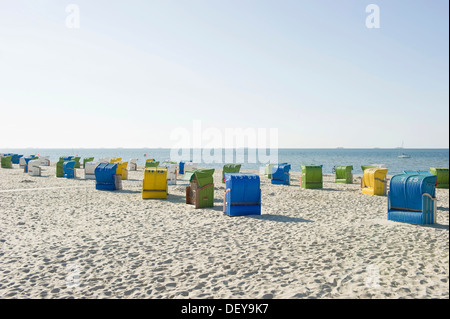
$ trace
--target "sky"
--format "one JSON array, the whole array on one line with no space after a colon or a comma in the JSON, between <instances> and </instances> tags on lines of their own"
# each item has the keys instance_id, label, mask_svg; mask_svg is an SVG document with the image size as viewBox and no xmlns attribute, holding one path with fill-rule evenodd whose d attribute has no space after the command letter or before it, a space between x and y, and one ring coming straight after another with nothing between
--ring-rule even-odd
<instances>
[{"instance_id":1,"label":"sky","mask_svg":"<svg viewBox=\"0 0 450 319\"><path fill-rule=\"evenodd\" d=\"M235 145L234 137L244 132L244 140L253 146L255 139L245 139L258 131L256 143L260 146L287 148L394 148L402 145L406 148L449 148L449 0L369 0L126 0L0 0L0 148L133 148L214 146ZM370 3L379 7L379 28L368 28L366 22L374 13L365 9Z\"/></svg>"}]
</instances>

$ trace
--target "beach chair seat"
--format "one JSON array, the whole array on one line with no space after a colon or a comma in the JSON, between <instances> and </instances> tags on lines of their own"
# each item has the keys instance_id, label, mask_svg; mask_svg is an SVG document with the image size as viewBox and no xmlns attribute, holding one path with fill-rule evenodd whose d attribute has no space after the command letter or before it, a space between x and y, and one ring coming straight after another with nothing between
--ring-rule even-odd
<instances>
[{"instance_id":1,"label":"beach chair seat","mask_svg":"<svg viewBox=\"0 0 450 319\"><path fill-rule=\"evenodd\" d=\"M436 188L441 188L448 189L449 187L449 170L448 168L440 167L430 167L430 173L437 176L436 184Z\"/></svg>"},{"instance_id":2,"label":"beach chair seat","mask_svg":"<svg viewBox=\"0 0 450 319\"><path fill-rule=\"evenodd\" d=\"M241 168L241 164L226 164L223 166L222 175L222 182L225 183L225 178L224 174L227 173L239 173Z\"/></svg>"},{"instance_id":3,"label":"beach chair seat","mask_svg":"<svg viewBox=\"0 0 450 319\"><path fill-rule=\"evenodd\" d=\"M1 168L12 168L12 156L8 155L6 156L2 156L0 162L1 160Z\"/></svg>"},{"instance_id":4,"label":"beach chair seat","mask_svg":"<svg viewBox=\"0 0 450 319\"><path fill-rule=\"evenodd\" d=\"M95 171L96 167L101 163L97 162L89 161L84 163L85 179L95 179Z\"/></svg>"},{"instance_id":5,"label":"beach chair seat","mask_svg":"<svg viewBox=\"0 0 450 319\"><path fill-rule=\"evenodd\" d=\"M161 167L166 167L167 169L167 179L168 185L176 185L177 177L177 172L178 166L176 162L163 162L161 165Z\"/></svg>"},{"instance_id":6,"label":"beach chair seat","mask_svg":"<svg viewBox=\"0 0 450 319\"><path fill-rule=\"evenodd\" d=\"M41 163L42 163L40 159L34 159L36 160L31 160L27 163L28 173L31 176L41 176L41 166L40 168Z\"/></svg>"},{"instance_id":7,"label":"beach chair seat","mask_svg":"<svg viewBox=\"0 0 450 319\"><path fill-rule=\"evenodd\" d=\"M122 188L121 176L117 174L117 163L99 163L95 169L96 189L99 190L111 190L109 191L117 190L121 190Z\"/></svg>"},{"instance_id":8,"label":"beach chair seat","mask_svg":"<svg viewBox=\"0 0 450 319\"><path fill-rule=\"evenodd\" d=\"M128 178L128 171L127 166L128 168L128 162L124 162L118 161L120 162L116 162L117 166L117 170L116 174L119 175L122 180L127 180Z\"/></svg>"},{"instance_id":9,"label":"beach chair seat","mask_svg":"<svg viewBox=\"0 0 450 319\"><path fill-rule=\"evenodd\" d=\"M197 208L214 207L214 183L213 176L215 169L196 169L191 176L190 181L190 186L186 186L186 204L190 204L194 205L197 210Z\"/></svg>"},{"instance_id":10,"label":"beach chair seat","mask_svg":"<svg viewBox=\"0 0 450 319\"><path fill-rule=\"evenodd\" d=\"M94 160L94 157L87 157L83 159L83 168L84 168L86 167L86 163L91 162L95 161Z\"/></svg>"},{"instance_id":11,"label":"beach chair seat","mask_svg":"<svg viewBox=\"0 0 450 319\"><path fill-rule=\"evenodd\" d=\"M76 168L75 170L76 161L69 160L71 161L65 161L63 164L63 176L66 178L71 179L76 177Z\"/></svg>"},{"instance_id":12,"label":"beach chair seat","mask_svg":"<svg viewBox=\"0 0 450 319\"><path fill-rule=\"evenodd\" d=\"M167 198L168 191L167 172L167 167L149 167L144 169L144 176L142 192L142 199L148 199L152 198L155 199L163 199Z\"/></svg>"},{"instance_id":13,"label":"beach chair seat","mask_svg":"<svg viewBox=\"0 0 450 319\"><path fill-rule=\"evenodd\" d=\"M128 171L136 171L137 169L137 163L138 159L136 158L132 158L134 159L130 159L128 166Z\"/></svg>"},{"instance_id":14,"label":"beach chair seat","mask_svg":"<svg viewBox=\"0 0 450 319\"><path fill-rule=\"evenodd\" d=\"M423 225L436 223L437 212L436 187L435 187L437 176L430 174L425 174L407 173L393 176L390 181L388 195L388 212L387 216L388 220Z\"/></svg>"},{"instance_id":15,"label":"beach chair seat","mask_svg":"<svg viewBox=\"0 0 450 319\"><path fill-rule=\"evenodd\" d=\"M387 187L387 176L388 168L366 168L364 172L363 176L361 180L362 191L364 194L382 196L386 195Z\"/></svg>"},{"instance_id":16,"label":"beach chair seat","mask_svg":"<svg viewBox=\"0 0 450 319\"><path fill-rule=\"evenodd\" d=\"M257 174L249 173L225 173L225 189L223 209L224 214L231 216L254 215L261 215L261 200L260 179Z\"/></svg>"},{"instance_id":17,"label":"beach chair seat","mask_svg":"<svg viewBox=\"0 0 450 319\"><path fill-rule=\"evenodd\" d=\"M309 189L322 189L323 187L323 179L322 166L320 165L301 165L301 171L300 184L302 188Z\"/></svg>"},{"instance_id":18,"label":"beach chair seat","mask_svg":"<svg viewBox=\"0 0 450 319\"><path fill-rule=\"evenodd\" d=\"M335 169L335 182L338 183L352 184L353 182L353 173L352 175L353 166L349 165L343 165L341 166L337 166Z\"/></svg>"},{"instance_id":19,"label":"beach chair seat","mask_svg":"<svg viewBox=\"0 0 450 319\"><path fill-rule=\"evenodd\" d=\"M281 164L276 164L272 166L271 179L271 184L280 185L290 185L290 174L289 172L291 168L291 165L286 163L279 163Z\"/></svg>"}]
</instances>

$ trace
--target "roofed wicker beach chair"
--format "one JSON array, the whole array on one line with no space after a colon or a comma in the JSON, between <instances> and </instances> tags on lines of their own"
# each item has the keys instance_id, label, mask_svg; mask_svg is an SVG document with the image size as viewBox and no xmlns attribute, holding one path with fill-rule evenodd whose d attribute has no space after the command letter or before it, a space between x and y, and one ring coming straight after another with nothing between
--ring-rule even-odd
<instances>
[{"instance_id":1,"label":"roofed wicker beach chair","mask_svg":"<svg viewBox=\"0 0 450 319\"><path fill-rule=\"evenodd\" d=\"M387 176L388 168L366 168L364 172L361 182L362 191L364 194L382 196L386 195L387 187Z\"/></svg>"},{"instance_id":2,"label":"roofed wicker beach chair","mask_svg":"<svg viewBox=\"0 0 450 319\"><path fill-rule=\"evenodd\" d=\"M41 168L40 166L42 163L40 159L36 159L34 160L30 160L27 164L28 170L28 174L31 176L41 176Z\"/></svg>"},{"instance_id":3,"label":"roofed wicker beach chair","mask_svg":"<svg viewBox=\"0 0 450 319\"><path fill-rule=\"evenodd\" d=\"M282 185L290 185L290 173L291 165L286 163L279 163L281 164L276 164L272 166L271 179L271 184Z\"/></svg>"},{"instance_id":4,"label":"roofed wicker beach chair","mask_svg":"<svg viewBox=\"0 0 450 319\"><path fill-rule=\"evenodd\" d=\"M430 173L437 176L436 184L436 188L443 188L448 189L449 187L449 170L448 168L440 167L430 167Z\"/></svg>"},{"instance_id":5,"label":"roofed wicker beach chair","mask_svg":"<svg viewBox=\"0 0 450 319\"><path fill-rule=\"evenodd\" d=\"M122 185L121 176L117 174L117 163L100 163L95 169L96 189L99 190L111 190L109 191L118 190L122 190Z\"/></svg>"},{"instance_id":6,"label":"roofed wicker beach chair","mask_svg":"<svg viewBox=\"0 0 450 319\"><path fill-rule=\"evenodd\" d=\"M56 177L64 177L63 165L65 161L64 158L65 157L60 157L58 162L56 164Z\"/></svg>"},{"instance_id":7,"label":"roofed wicker beach chair","mask_svg":"<svg viewBox=\"0 0 450 319\"><path fill-rule=\"evenodd\" d=\"M168 194L167 169L166 167L147 167L144 171L144 176L142 192L142 199L148 199L152 198L155 199L166 199Z\"/></svg>"},{"instance_id":8,"label":"roofed wicker beach chair","mask_svg":"<svg viewBox=\"0 0 450 319\"><path fill-rule=\"evenodd\" d=\"M353 182L353 173L352 175L353 166L349 165L343 165L341 166L337 166L335 169L335 182L338 183L352 184Z\"/></svg>"},{"instance_id":9,"label":"roofed wicker beach chair","mask_svg":"<svg viewBox=\"0 0 450 319\"><path fill-rule=\"evenodd\" d=\"M437 208L436 201L436 192L435 187L437 176L432 174L414 173L406 173L393 176L390 181L388 195L388 220L423 225L436 223Z\"/></svg>"},{"instance_id":10,"label":"roofed wicker beach chair","mask_svg":"<svg viewBox=\"0 0 450 319\"><path fill-rule=\"evenodd\" d=\"M128 168L128 162L124 162L121 161L114 163L117 164L117 170L116 174L119 175L120 175L121 180L127 180L128 178L128 171L127 166Z\"/></svg>"},{"instance_id":11,"label":"roofed wicker beach chair","mask_svg":"<svg viewBox=\"0 0 450 319\"><path fill-rule=\"evenodd\" d=\"M84 168L86 167L86 163L91 162L95 161L94 160L94 157L87 157L83 159L83 168Z\"/></svg>"},{"instance_id":12,"label":"roofed wicker beach chair","mask_svg":"<svg viewBox=\"0 0 450 319\"><path fill-rule=\"evenodd\" d=\"M101 163L97 162L89 161L84 163L85 179L95 179L95 171L96 167Z\"/></svg>"},{"instance_id":13,"label":"roofed wicker beach chair","mask_svg":"<svg viewBox=\"0 0 450 319\"><path fill-rule=\"evenodd\" d=\"M177 175L178 164L175 162L163 162L161 165L161 167L166 167L167 169L167 179L168 185L176 185Z\"/></svg>"},{"instance_id":14,"label":"roofed wicker beach chair","mask_svg":"<svg viewBox=\"0 0 450 319\"><path fill-rule=\"evenodd\" d=\"M160 162L153 159L147 159L145 163L145 168L154 167L158 167Z\"/></svg>"},{"instance_id":15,"label":"roofed wicker beach chair","mask_svg":"<svg viewBox=\"0 0 450 319\"><path fill-rule=\"evenodd\" d=\"M76 176L76 168L75 170L76 161L75 161L69 160L71 161L65 161L63 164L63 169L64 177L70 179L75 178Z\"/></svg>"},{"instance_id":16,"label":"roofed wicker beach chair","mask_svg":"<svg viewBox=\"0 0 450 319\"><path fill-rule=\"evenodd\" d=\"M197 210L197 208L214 207L214 183L213 176L215 169L196 169L191 176L190 181L190 186L186 186L186 204L190 204L194 205Z\"/></svg>"},{"instance_id":17,"label":"roofed wicker beach chair","mask_svg":"<svg viewBox=\"0 0 450 319\"><path fill-rule=\"evenodd\" d=\"M224 174L227 173L239 173L241 168L241 164L226 164L223 166L222 175L222 182L225 183L225 179Z\"/></svg>"},{"instance_id":18,"label":"roofed wicker beach chair","mask_svg":"<svg viewBox=\"0 0 450 319\"><path fill-rule=\"evenodd\" d=\"M260 178L257 174L249 173L225 173L225 189L223 209L224 214L231 216L254 215L261 215L261 199Z\"/></svg>"},{"instance_id":19,"label":"roofed wicker beach chair","mask_svg":"<svg viewBox=\"0 0 450 319\"><path fill-rule=\"evenodd\" d=\"M130 159L128 166L128 170L131 171L136 171L137 169L137 163L138 159L137 158L134 158Z\"/></svg>"},{"instance_id":20,"label":"roofed wicker beach chair","mask_svg":"<svg viewBox=\"0 0 450 319\"><path fill-rule=\"evenodd\" d=\"M12 156L8 156L10 155L6 156L2 156L0 160L1 162L1 168L12 168Z\"/></svg>"},{"instance_id":21,"label":"roofed wicker beach chair","mask_svg":"<svg viewBox=\"0 0 450 319\"><path fill-rule=\"evenodd\" d=\"M272 173L272 167L277 164L270 163L268 164L266 164L265 169L265 177L268 177L266 178L271 179Z\"/></svg>"},{"instance_id":22,"label":"roofed wicker beach chair","mask_svg":"<svg viewBox=\"0 0 450 319\"><path fill-rule=\"evenodd\" d=\"M22 158L23 156L24 155L13 154L11 160L13 164L19 164L21 156Z\"/></svg>"},{"instance_id":23,"label":"roofed wicker beach chair","mask_svg":"<svg viewBox=\"0 0 450 319\"><path fill-rule=\"evenodd\" d=\"M301 177L300 184L302 188L309 189L319 189L323 188L323 181L322 166L318 165L301 165Z\"/></svg>"}]
</instances>

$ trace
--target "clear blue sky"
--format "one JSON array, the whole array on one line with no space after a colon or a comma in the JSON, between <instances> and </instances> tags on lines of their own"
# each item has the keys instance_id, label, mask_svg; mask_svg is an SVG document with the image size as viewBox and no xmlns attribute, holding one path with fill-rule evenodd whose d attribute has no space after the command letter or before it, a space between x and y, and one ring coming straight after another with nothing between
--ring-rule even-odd
<instances>
[{"instance_id":1,"label":"clear blue sky","mask_svg":"<svg viewBox=\"0 0 450 319\"><path fill-rule=\"evenodd\" d=\"M170 134L179 127L192 131L193 121L201 121L203 128L217 128L221 133L227 128L278 128L279 147L399 147L403 140L405 148L449 148L449 1L445 0L373 0L369 1L353 0L171 0L88 0L0 0L0 147L171 147ZM380 7L380 29L366 29L366 6L372 3ZM80 29L66 27L66 6L72 3L80 8Z\"/></svg>"}]
</instances>

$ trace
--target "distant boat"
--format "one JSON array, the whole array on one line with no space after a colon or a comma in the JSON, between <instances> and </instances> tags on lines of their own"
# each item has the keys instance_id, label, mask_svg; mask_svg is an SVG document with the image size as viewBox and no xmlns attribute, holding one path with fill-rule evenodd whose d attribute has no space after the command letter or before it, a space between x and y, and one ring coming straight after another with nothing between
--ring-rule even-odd
<instances>
[{"instance_id":1,"label":"distant boat","mask_svg":"<svg viewBox=\"0 0 450 319\"><path fill-rule=\"evenodd\" d=\"M399 155L398 154L398 158L411 158L411 156L407 154L403 153ZM402 142L402 147L401 145L400 149L403 149L403 140Z\"/></svg>"}]
</instances>

